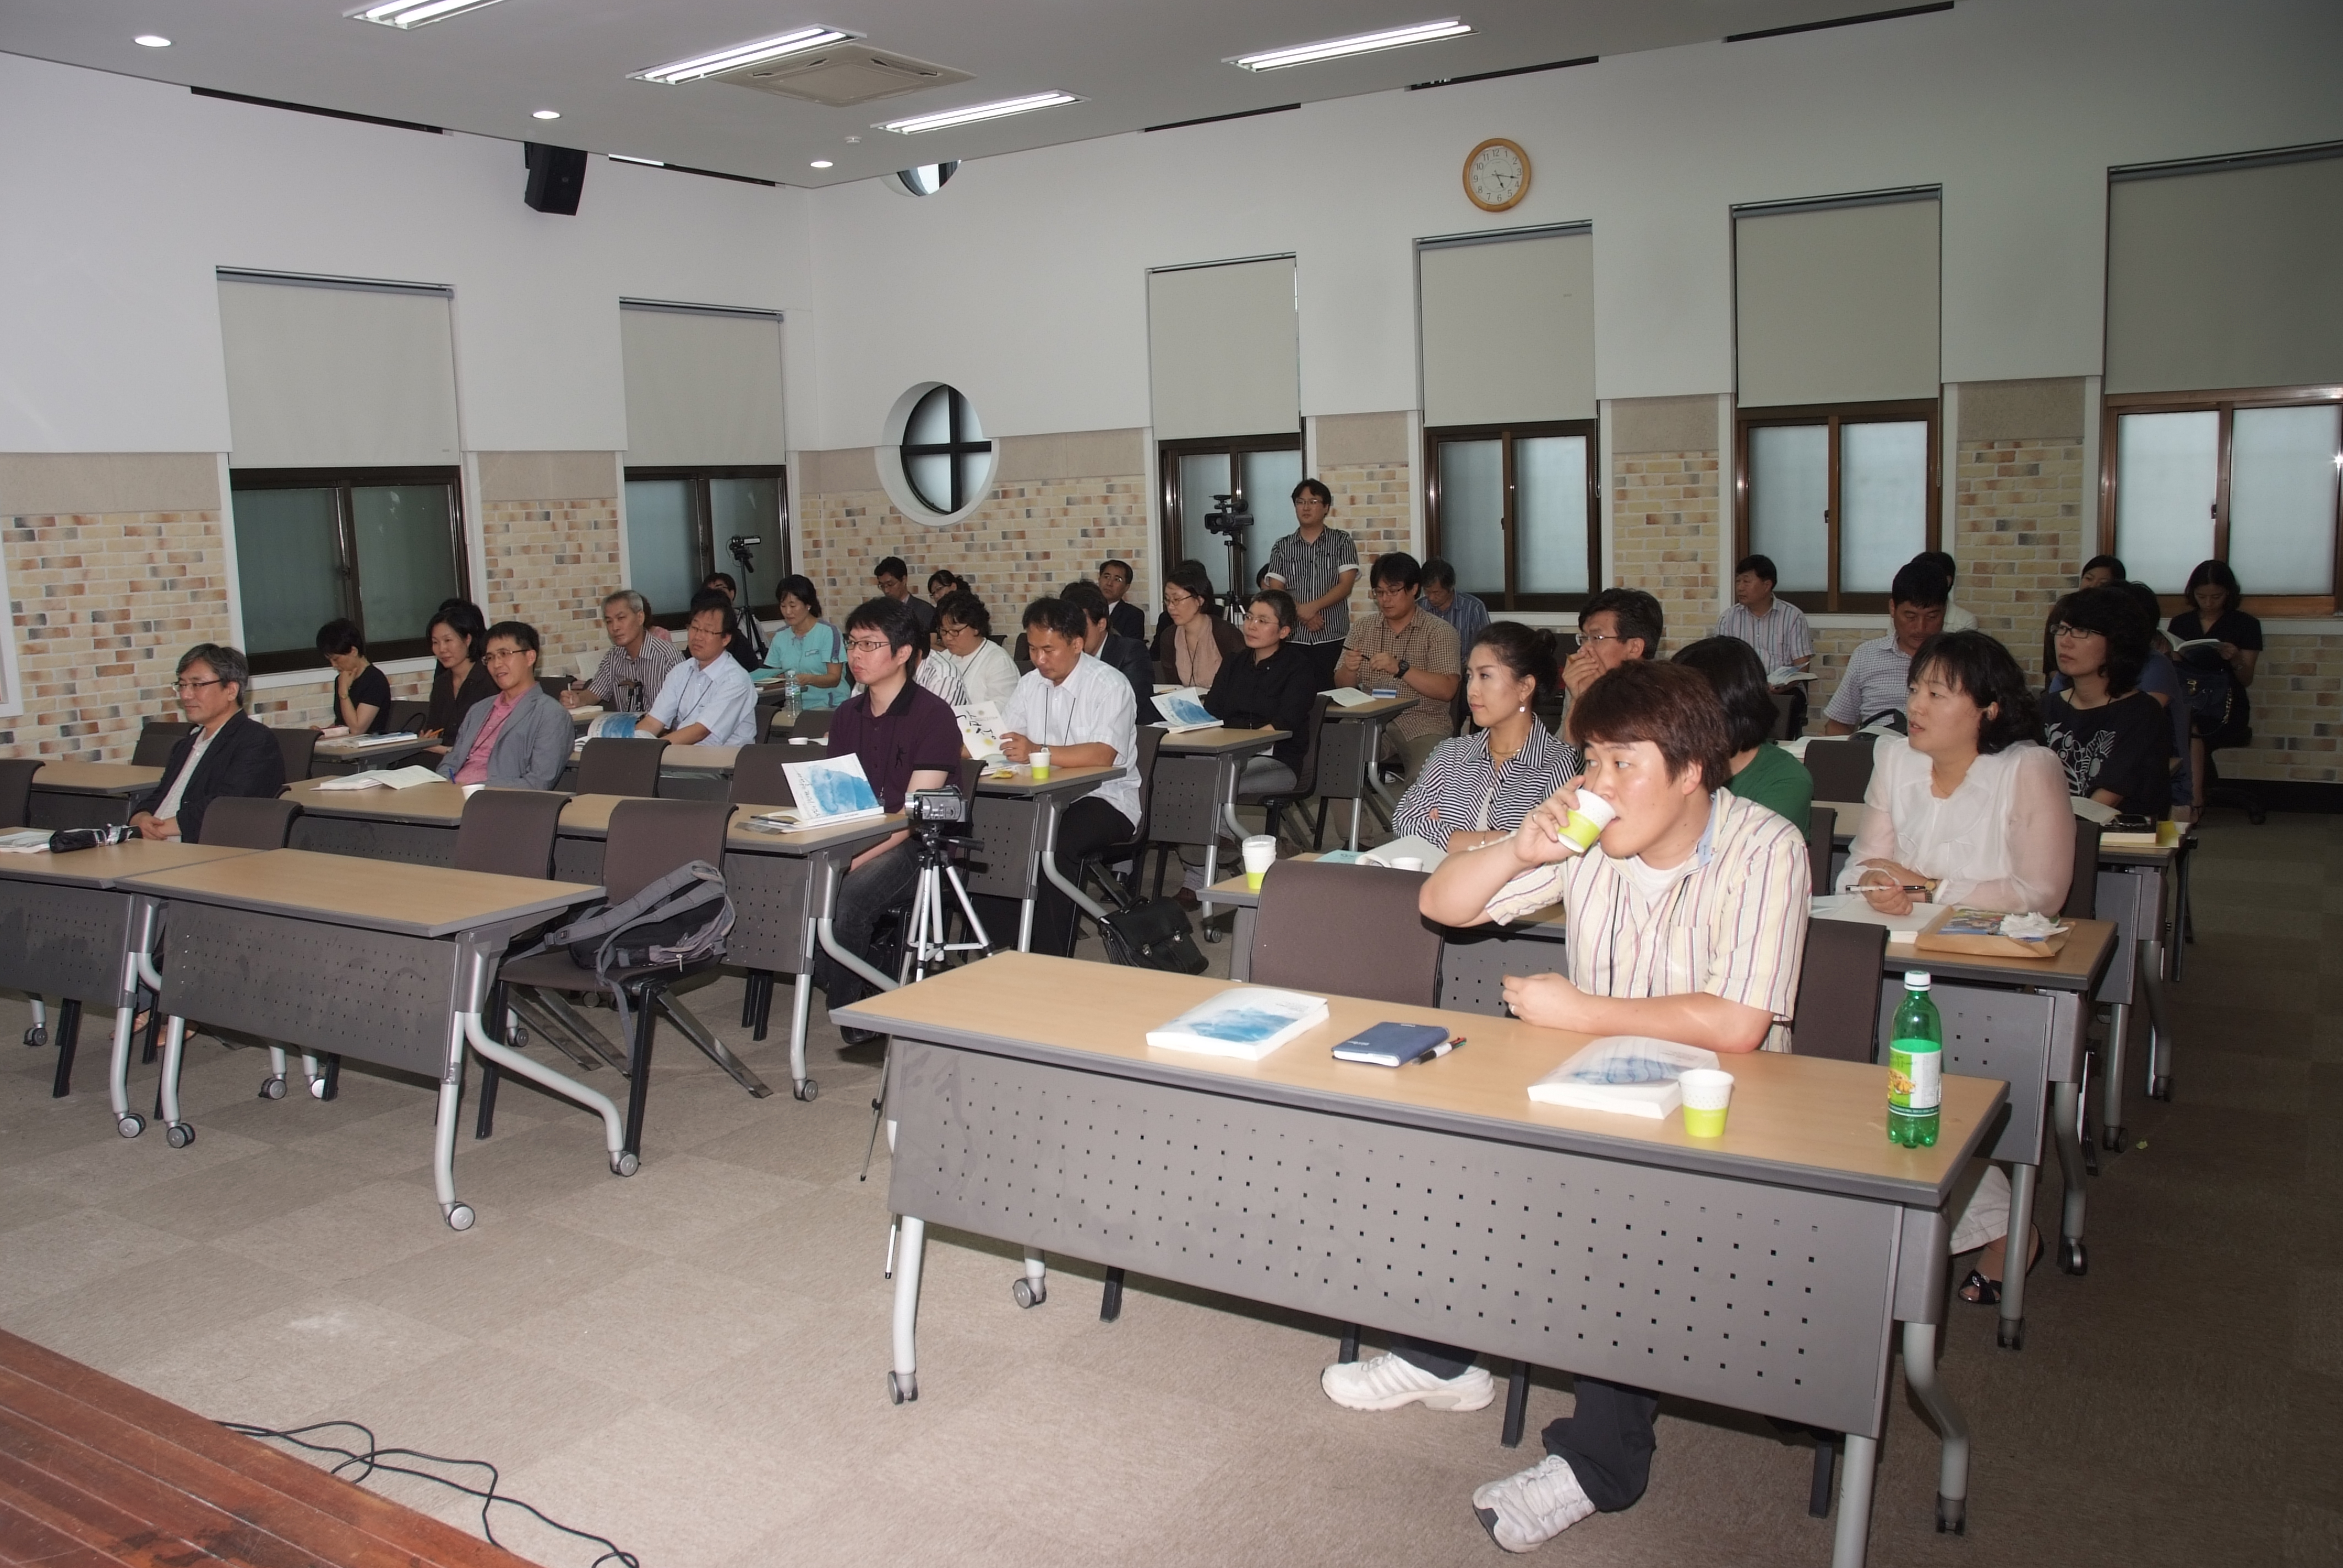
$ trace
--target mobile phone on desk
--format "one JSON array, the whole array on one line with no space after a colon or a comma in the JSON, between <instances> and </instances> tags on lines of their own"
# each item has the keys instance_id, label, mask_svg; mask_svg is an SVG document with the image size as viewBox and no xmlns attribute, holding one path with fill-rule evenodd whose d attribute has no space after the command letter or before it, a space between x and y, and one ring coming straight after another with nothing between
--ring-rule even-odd
<instances>
[{"instance_id":1,"label":"mobile phone on desk","mask_svg":"<svg viewBox=\"0 0 2343 1568\"><path fill-rule=\"evenodd\" d=\"M1385 1021L1377 1023L1333 1046L1332 1056L1340 1060L1394 1068L1444 1054L1463 1042L1441 1026Z\"/></svg>"}]
</instances>

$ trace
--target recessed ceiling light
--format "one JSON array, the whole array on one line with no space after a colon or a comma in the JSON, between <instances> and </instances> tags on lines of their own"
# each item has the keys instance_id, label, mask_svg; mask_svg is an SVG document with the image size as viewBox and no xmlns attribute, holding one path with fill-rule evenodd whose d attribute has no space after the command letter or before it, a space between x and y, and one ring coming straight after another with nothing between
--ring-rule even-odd
<instances>
[{"instance_id":1,"label":"recessed ceiling light","mask_svg":"<svg viewBox=\"0 0 2343 1568\"><path fill-rule=\"evenodd\" d=\"M545 121L556 120L561 117L559 111L548 109L542 109L532 112L532 117L538 120Z\"/></svg>"},{"instance_id":2,"label":"recessed ceiling light","mask_svg":"<svg viewBox=\"0 0 2343 1568\"><path fill-rule=\"evenodd\" d=\"M1086 101L1075 95L1052 91L918 116L874 126L880 129L904 135L913 135Z\"/></svg>"},{"instance_id":3,"label":"recessed ceiling light","mask_svg":"<svg viewBox=\"0 0 2343 1568\"><path fill-rule=\"evenodd\" d=\"M684 83L751 65L817 49L861 36L854 33L821 25L812 25L630 74L634 78L671 85Z\"/></svg>"},{"instance_id":4,"label":"recessed ceiling light","mask_svg":"<svg viewBox=\"0 0 2343 1568\"><path fill-rule=\"evenodd\" d=\"M667 167L665 161L651 158L625 155L609 154L605 156L610 160L657 167Z\"/></svg>"},{"instance_id":5,"label":"recessed ceiling light","mask_svg":"<svg viewBox=\"0 0 2343 1568\"><path fill-rule=\"evenodd\" d=\"M1474 29L1456 17L1227 58L1227 62L1252 71L1275 70L1328 59L1375 52L1470 35Z\"/></svg>"},{"instance_id":6,"label":"recessed ceiling light","mask_svg":"<svg viewBox=\"0 0 2343 1568\"><path fill-rule=\"evenodd\" d=\"M154 34L139 35L133 40L136 45L151 48L163 48L171 46L173 41L167 37Z\"/></svg>"},{"instance_id":7,"label":"recessed ceiling light","mask_svg":"<svg viewBox=\"0 0 2343 1568\"><path fill-rule=\"evenodd\" d=\"M417 26L495 4L498 0L376 0L377 2L346 14L351 18L404 29Z\"/></svg>"},{"instance_id":8,"label":"recessed ceiling light","mask_svg":"<svg viewBox=\"0 0 2343 1568\"><path fill-rule=\"evenodd\" d=\"M809 166L815 169L827 169L833 166L833 160L824 159L811 160Z\"/></svg>"}]
</instances>

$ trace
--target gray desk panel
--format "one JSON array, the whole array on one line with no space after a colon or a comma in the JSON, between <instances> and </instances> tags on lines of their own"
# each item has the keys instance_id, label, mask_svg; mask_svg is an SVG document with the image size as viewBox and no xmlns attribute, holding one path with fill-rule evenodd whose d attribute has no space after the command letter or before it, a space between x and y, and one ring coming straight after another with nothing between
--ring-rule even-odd
<instances>
[{"instance_id":1,"label":"gray desk panel","mask_svg":"<svg viewBox=\"0 0 2343 1568\"><path fill-rule=\"evenodd\" d=\"M1225 793L1219 788L1224 764L1216 756L1159 754L1155 764L1151 801L1151 831L1158 840L1184 845L1202 845L1211 842L1222 828L1221 810Z\"/></svg>"},{"instance_id":2,"label":"gray desk panel","mask_svg":"<svg viewBox=\"0 0 2343 1568\"><path fill-rule=\"evenodd\" d=\"M1843 1431L1876 1436L1882 1421L1903 1211L1899 1205L1403 1126L897 1039L890 1103L901 1114L890 1205L899 1212L1253 1300Z\"/></svg>"},{"instance_id":3,"label":"gray desk panel","mask_svg":"<svg viewBox=\"0 0 2343 1568\"><path fill-rule=\"evenodd\" d=\"M30 993L75 999L99 1006L111 1006L118 997L133 899L120 891L0 879L0 986Z\"/></svg>"},{"instance_id":4,"label":"gray desk panel","mask_svg":"<svg viewBox=\"0 0 2343 1568\"><path fill-rule=\"evenodd\" d=\"M1566 963L1561 927L1536 927L1510 930L1489 928L1449 930L1443 939L1441 960L1441 1007L1488 1016L1502 1016L1503 977L1560 972Z\"/></svg>"},{"instance_id":5,"label":"gray desk panel","mask_svg":"<svg viewBox=\"0 0 2343 1568\"><path fill-rule=\"evenodd\" d=\"M455 825L440 826L309 814L304 815L294 821L287 847L367 859L453 869L455 863L457 831ZM599 881L598 875L577 879Z\"/></svg>"},{"instance_id":6,"label":"gray desk panel","mask_svg":"<svg viewBox=\"0 0 2343 1568\"><path fill-rule=\"evenodd\" d=\"M104 826L128 822L133 797L45 790L35 783L31 791L27 809L28 827L51 829Z\"/></svg>"},{"instance_id":7,"label":"gray desk panel","mask_svg":"<svg viewBox=\"0 0 2343 1568\"><path fill-rule=\"evenodd\" d=\"M600 884L607 841L600 838L575 838L566 836L557 836L554 846L554 875L557 879ZM724 868L729 880L731 862L728 856Z\"/></svg>"},{"instance_id":8,"label":"gray desk panel","mask_svg":"<svg viewBox=\"0 0 2343 1568\"><path fill-rule=\"evenodd\" d=\"M723 864L727 886L735 909L736 920L726 961L733 966L793 975L800 971L807 904L812 879L824 867L824 859L738 852L728 854Z\"/></svg>"},{"instance_id":9,"label":"gray desk panel","mask_svg":"<svg viewBox=\"0 0 2343 1568\"><path fill-rule=\"evenodd\" d=\"M970 817L971 836L980 843L963 872L963 879L971 895L994 895L1020 900L1036 896L1031 876L1035 862L1036 838L1043 806L1032 798L992 795L979 792Z\"/></svg>"}]
</instances>

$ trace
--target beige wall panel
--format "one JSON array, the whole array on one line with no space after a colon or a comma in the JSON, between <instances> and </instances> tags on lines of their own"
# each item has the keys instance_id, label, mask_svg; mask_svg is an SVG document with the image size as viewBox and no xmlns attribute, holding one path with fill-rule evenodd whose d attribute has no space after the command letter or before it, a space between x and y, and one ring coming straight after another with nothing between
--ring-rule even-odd
<instances>
[{"instance_id":1,"label":"beige wall panel","mask_svg":"<svg viewBox=\"0 0 2343 1568\"><path fill-rule=\"evenodd\" d=\"M2085 383L2080 377L2036 380L1962 383L1959 390L1957 438L1964 443L2049 439L2080 442L2085 428Z\"/></svg>"},{"instance_id":2,"label":"beige wall panel","mask_svg":"<svg viewBox=\"0 0 2343 1568\"><path fill-rule=\"evenodd\" d=\"M484 452L478 455L482 503L615 498L618 492L618 455L608 452Z\"/></svg>"},{"instance_id":3,"label":"beige wall panel","mask_svg":"<svg viewBox=\"0 0 2343 1568\"><path fill-rule=\"evenodd\" d=\"M1618 400L1612 404L1611 444L1614 454L1715 452L1717 448L1719 398L1709 396Z\"/></svg>"},{"instance_id":4,"label":"beige wall panel","mask_svg":"<svg viewBox=\"0 0 2343 1568\"><path fill-rule=\"evenodd\" d=\"M36 516L216 510L219 506L217 454L208 453L123 453L61 454L0 454L0 516Z\"/></svg>"},{"instance_id":5,"label":"beige wall panel","mask_svg":"<svg viewBox=\"0 0 2343 1568\"><path fill-rule=\"evenodd\" d=\"M993 485L1081 477L1133 475L1145 472L1145 454L1141 430L1121 429L1004 437L998 441Z\"/></svg>"},{"instance_id":6,"label":"beige wall panel","mask_svg":"<svg viewBox=\"0 0 2343 1568\"><path fill-rule=\"evenodd\" d=\"M1407 411L1383 413L1322 416L1315 420L1316 460L1319 470L1352 466L1406 466L1413 461Z\"/></svg>"},{"instance_id":7,"label":"beige wall panel","mask_svg":"<svg viewBox=\"0 0 2343 1568\"><path fill-rule=\"evenodd\" d=\"M1735 225L1738 397L1743 407L1934 398L1939 392L1940 202L1928 199L1745 215Z\"/></svg>"}]
</instances>

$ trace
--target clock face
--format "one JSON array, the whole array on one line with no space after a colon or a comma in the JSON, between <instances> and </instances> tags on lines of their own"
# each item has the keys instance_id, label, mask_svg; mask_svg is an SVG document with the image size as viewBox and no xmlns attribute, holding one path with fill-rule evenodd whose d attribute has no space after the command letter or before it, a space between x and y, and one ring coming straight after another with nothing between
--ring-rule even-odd
<instances>
[{"instance_id":1,"label":"clock face","mask_svg":"<svg viewBox=\"0 0 2343 1568\"><path fill-rule=\"evenodd\" d=\"M1483 142L1468 156L1463 171L1463 183L1468 197L1485 211L1509 210L1525 196L1530 182L1530 164L1521 146L1501 137Z\"/></svg>"}]
</instances>

